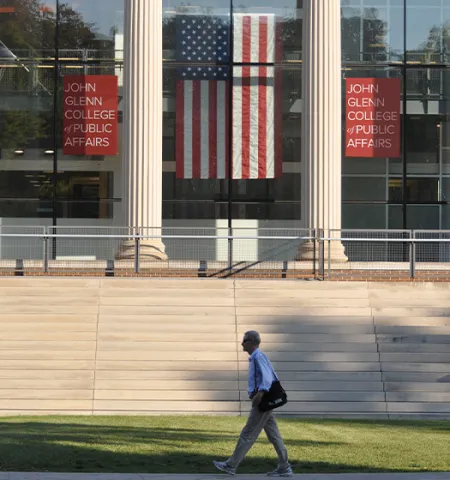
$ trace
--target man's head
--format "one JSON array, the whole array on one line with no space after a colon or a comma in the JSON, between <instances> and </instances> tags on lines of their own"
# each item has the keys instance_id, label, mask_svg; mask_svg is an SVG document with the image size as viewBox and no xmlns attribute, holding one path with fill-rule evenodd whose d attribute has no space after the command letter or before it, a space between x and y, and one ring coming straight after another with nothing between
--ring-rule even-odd
<instances>
[{"instance_id":1,"label":"man's head","mask_svg":"<svg viewBox=\"0 0 450 480\"><path fill-rule=\"evenodd\" d=\"M258 332L254 331L246 331L243 337L242 346L244 351L246 352L250 355L258 348L261 342L261 338Z\"/></svg>"}]
</instances>

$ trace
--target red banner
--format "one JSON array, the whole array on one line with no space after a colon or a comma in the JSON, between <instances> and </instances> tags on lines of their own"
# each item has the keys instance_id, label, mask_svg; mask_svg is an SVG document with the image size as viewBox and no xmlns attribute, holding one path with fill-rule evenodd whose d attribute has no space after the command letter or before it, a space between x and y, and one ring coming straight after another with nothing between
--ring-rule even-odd
<instances>
[{"instance_id":1,"label":"red banner","mask_svg":"<svg viewBox=\"0 0 450 480\"><path fill-rule=\"evenodd\" d=\"M396 158L401 156L401 135L400 106L401 86L400 79L372 78L346 78L346 157L385 157Z\"/></svg>"},{"instance_id":2,"label":"red banner","mask_svg":"<svg viewBox=\"0 0 450 480\"><path fill-rule=\"evenodd\" d=\"M63 152L67 155L116 155L118 151L118 80L116 76L109 75L105 76L96 76L64 76L64 121Z\"/></svg>"}]
</instances>

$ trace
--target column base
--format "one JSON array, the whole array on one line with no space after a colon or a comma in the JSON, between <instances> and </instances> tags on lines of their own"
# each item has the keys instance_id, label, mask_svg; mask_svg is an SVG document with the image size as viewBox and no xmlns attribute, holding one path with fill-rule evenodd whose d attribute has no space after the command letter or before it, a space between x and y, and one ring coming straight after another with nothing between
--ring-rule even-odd
<instances>
[{"instance_id":1,"label":"column base","mask_svg":"<svg viewBox=\"0 0 450 480\"><path fill-rule=\"evenodd\" d=\"M154 260L165 261L169 259L165 251L165 246L160 239L148 239L140 241L139 256L141 260ZM116 256L116 260L134 260L136 257L136 243L132 240L127 240L121 245L119 251Z\"/></svg>"},{"instance_id":2,"label":"column base","mask_svg":"<svg viewBox=\"0 0 450 480\"><path fill-rule=\"evenodd\" d=\"M328 258L330 258L331 263L344 263L348 262L348 258L345 254L345 248L340 241L332 241L329 248L329 242L325 242L324 249L324 261L328 263ZM297 261L319 261L319 242L310 240L308 240L300 246L298 254L296 258ZM330 254L328 251L330 247Z\"/></svg>"}]
</instances>

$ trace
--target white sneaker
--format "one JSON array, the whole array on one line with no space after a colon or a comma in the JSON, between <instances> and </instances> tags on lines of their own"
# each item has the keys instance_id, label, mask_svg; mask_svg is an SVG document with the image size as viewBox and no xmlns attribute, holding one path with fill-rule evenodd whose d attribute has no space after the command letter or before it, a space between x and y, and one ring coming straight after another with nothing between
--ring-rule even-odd
<instances>
[{"instance_id":1,"label":"white sneaker","mask_svg":"<svg viewBox=\"0 0 450 480\"><path fill-rule=\"evenodd\" d=\"M267 476L272 477L291 477L293 476L293 472L291 467L289 466L286 468L281 468L279 467L271 472L267 472Z\"/></svg>"},{"instance_id":2,"label":"white sneaker","mask_svg":"<svg viewBox=\"0 0 450 480\"><path fill-rule=\"evenodd\" d=\"M219 470L230 475L235 475L236 472L234 468L230 467L226 462L215 461L214 459L213 464L218 470Z\"/></svg>"}]
</instances>

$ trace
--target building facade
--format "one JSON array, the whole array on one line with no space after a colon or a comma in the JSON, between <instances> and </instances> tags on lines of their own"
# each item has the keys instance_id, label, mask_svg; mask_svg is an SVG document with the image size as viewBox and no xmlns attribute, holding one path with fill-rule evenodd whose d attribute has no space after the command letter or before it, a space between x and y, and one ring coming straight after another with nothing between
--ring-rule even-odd
<instances>
[{"instance_id":1,"label":"building facade","mask_svg":"<svg viewBox=\"0 0 450 480\"><path fill-rule=\"evenodd\" d=\"M254 235L263 229L450 229L450 117L450 74L450 0L179 0L25 0L0 0L0 225L83 227L206 228L216 233L231 228ZM231 85L228 96L216 97L214 119L223 111L224 131L209 138L217 163L211 170L211 151L195 150L194 126L180 120L180 76L195 65L202 73L223 66L235 80L247 69L249 85L265 76L263 98L273 96L272 109L264 113L265 139L273 150L273 176L267 173L271 168L235 174L233 161L227 161L220 176L218 146L236 152L236 127L244 139L245 119L238 123L232 101L238 93ZM67 108L66 77L83 76L117 76L117 148L113 153L91 152L72 154L65 147L66 135L64 117ZM400 153L384 155L374 151L361 157L348 154L349 131L346 127L351 79L397 79L398 91L390 100L398 104L398 123L395 138ZM183 60L181 18L200 19L208 26L219 20L228 40L222 44L226 55ZM274 20L273 57L239 54L238 24L246 18ZM256 111L259 127L248 135L250 163L254 138L261 139L261 110ZM371 132L383 137L384 122L371 122ZM257 147L256 163L271 156L270 149L262 153ZM196 106L185 102L182 107L186 119ZM164 244L147 245L163 258ZM198 97L200 111L210 108ZM249 97L249 124L253 107ZM189 154L193 165L186 169Z\"/></svg>"}]
</instances>

